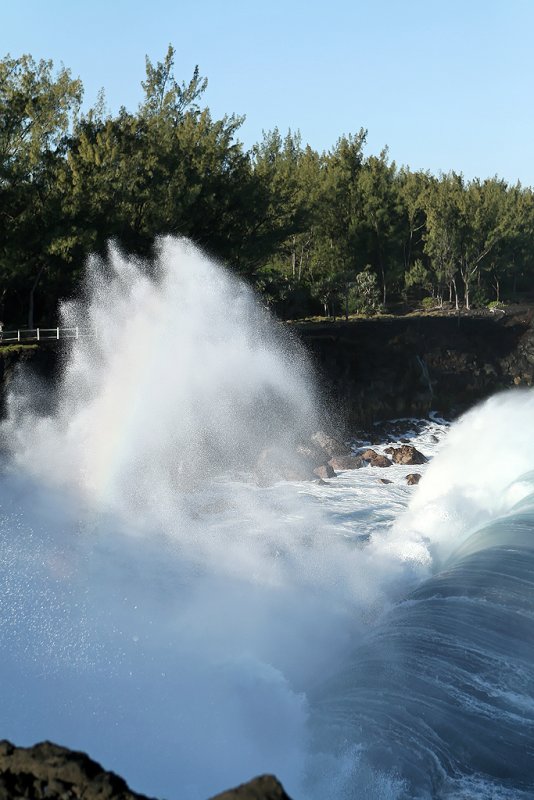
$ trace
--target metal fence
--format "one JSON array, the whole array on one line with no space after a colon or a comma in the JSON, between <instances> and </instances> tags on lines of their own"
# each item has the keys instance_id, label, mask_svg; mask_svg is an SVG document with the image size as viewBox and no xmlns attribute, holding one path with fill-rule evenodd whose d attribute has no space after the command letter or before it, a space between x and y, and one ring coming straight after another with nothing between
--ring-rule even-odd
<instances>
[{"instance_id":1,"label":"metal fence","mask_svg":"<svg viewBox=\"0 0 534 800\"><path fill-rule=\"evenodd\" d=\"M39 328L31 329L24 329L0 331L0 345L19 343L38 342L65 339L78 339L84 337L91 337L95 336L95 331L91 329L77 326L75 327Z\"/></svg>"}]
</instances>

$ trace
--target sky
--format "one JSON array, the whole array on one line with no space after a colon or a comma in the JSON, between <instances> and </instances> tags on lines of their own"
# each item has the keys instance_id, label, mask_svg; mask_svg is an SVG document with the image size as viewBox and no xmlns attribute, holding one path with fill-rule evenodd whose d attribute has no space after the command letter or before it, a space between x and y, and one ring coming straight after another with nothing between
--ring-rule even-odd
<instances>
[{"instance_id":1,"label":"sky","mask_svg":"<svg viewBox=\"0 0 534 800\"><path fill-rule=\"evenodd\" d=\"M114 114L121 105L134 112L142 97L146 54L153 63L163 60L170 43L176 48L175 73L178 80L189 80L196 64L209 83L204 99L215 117L233 113L246 116L238 136L247 147L260 140L265 129L300 130L304 142L321 151L330 149L341 135L368 129L366 154L378 154L385 145L395 163L436 173L454 170L470 178L496 176L534 186L534 45L534 0L285 0L271 0L267 3L250 0L153 0L0 0L0 56L29 54L67 66L85 85L85 108L90 108L103 86L110 111Z\"/></svg>"}]
</instances>

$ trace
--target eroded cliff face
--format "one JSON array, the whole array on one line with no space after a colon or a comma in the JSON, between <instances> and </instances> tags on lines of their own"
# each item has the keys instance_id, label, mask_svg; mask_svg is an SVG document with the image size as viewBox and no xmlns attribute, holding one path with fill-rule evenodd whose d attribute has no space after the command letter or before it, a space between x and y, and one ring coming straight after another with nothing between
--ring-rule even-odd
<instances>
[{"instance_id":1,"label":"eroded cliff face","mask_svg":"<svg viewBox=\"0 0 534 800\"><path fill-rule=\"evenodd\" d=\"M329 399L339 406L341 417L350 431L355 431L374 422L404 416L424 416L433 409L451 418L496 392L514 386L530 386L534 381L534 338L533 309L518 309L507 314L463 317L410 317L371 319L345 323L304 325L298 326L298 332L310 351Z\"/></svg>"},{"instance_id":2,"label":"eroded cliff face","mask_svg":"<svg viewBox=\"0 0 534 800\"><path fill-rule=\"evenodd\" d=\"M403 416L426 416L431 409L451 418L503 388L534 385L534 307L513 307L504 313L462 316L424 316L380 318L347 322L303 324L292 326L292 330L301 338L312 357L329 406L339 411L338 419L352 433L375 422ZM48 398L41 382L55 383L64 350L73 345L64 343L22 348L0 348L0 381L3 401L18 372L31 372L38 380L32 382L35 403L46 405L53 401L53 393Z\"/></svg>"}]
</instances>

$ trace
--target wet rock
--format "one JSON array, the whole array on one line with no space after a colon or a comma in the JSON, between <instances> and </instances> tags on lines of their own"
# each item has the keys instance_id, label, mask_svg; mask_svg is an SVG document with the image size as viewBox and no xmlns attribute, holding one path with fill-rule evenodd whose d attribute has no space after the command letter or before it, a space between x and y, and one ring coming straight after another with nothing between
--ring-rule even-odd
<instances>
[{"instance_id":1,"label":"wet rock","mask_svg":"<svg viewBox=\"0 0 534 800\"><path fill-rule=\"evenodd\" d=\"M287 795L280 782L272 775L262 775L254 779L231 790L222 793L215 796L210 800L291 800L291 798Z\"/></svg>"},{"instance_id":2,"label":"wet rock","mask_svg":"<svg viewBox=\"0 0 534 800\"><path fill-rule=\"evenodd\" d=\"M331 458L328 463L334 470L349 470L358 469L366 465L366 463L361 456L343 456L339 455Z\"/></svg>"},{"instance_id":3,"label":"wet rock","mask_svg":"<svg viewBox=\"0 0 534 800\"><path fill-rule=\"evenodd\" d=\"M394 482L392 481L384 478L380 478L379 481L380 483L385 484L391 484Z\"/></svg>"},{"instance_id":4,"label":"wet rock","mask_svg":"<svg viewBox=\"0 0 534 800\"><path fill-rule=\"evenodd\" d=\"M411 473L407 475L406 476L406 481L408 485L414 485L418 484L422 476L418 473Z\"/></svg>"},{"instance_id":5,"label":"wet rock","mask_svg":"<svg viewBox=\"0 0 534 800\"><path fill-rule=\"evenodd\" d=\"M311 437L311 441L330 457L337 455L350 455L351 452L349 447L340 440L322 431L316 431Z\"/></svg>"},{"instance_id":6,"label":"wet rock","mask_svg":"<svg viewBox=\"0 0 534 800\"><path fill-rule=\"evenodd\" d=\"M32 798L32 800L75 800L79 798L85 800L148 800L145 796L132 792L124 780L112 772L108 772L82 752L72 751L49 742L43 742L29 748L17 747L5 740L0 742L0 800L13 800L13 798Z\"/></svg>"},{"instance_id":7,"label":"wet rock","mask_svg":"<svg viewBox=\"0 0 534 800\"><path fill-rule=\"evenodd\" d=\"M388 467L392 465L392 463L386 456L379 454L372 449L368 449L361 453L360 455L363 460L373 467Z\"/></svg>"},{"instance_id":8,"label":"wet rock","mask_svg":"<svg viewBox=\"0 0 534 800\"><path fill-rule=\"evenodd\" d=\"M328 463L314 468L313 473L315 475L319 478L324 480L324 479L336 477L336 474L332 466Z\"/></svg>"},{"instance_id":9,"label":"wet rock","mask_svg":"<svg viewBox=\"0 0 534 800\"><path fill-rule=\"evenodd\" d=\"M378 455L369 462L371 467L379 467L383 468L386 467L391 467L392 463L386 456L382 455Z\"/></svg>"},{"instance_id":10,"label":"wet rock","mask_svg":"<svg viewBox=\"0 0 534 800\"><path fill-rule=\"evenodd\" d=\"M312 443L307 442L305 443L301 443L296 446L296 453L299 458L313 467L321 465L328 460L328 454L318 446Z\"/></svg>"},{"instance_id":11,"label":"wet rock","mask_svg":"<svg viewBox=\"0 0 534 800\"><path fill-rule=\"evenodd\" d=\"M359 454L363 461L368 462L377 457L378 453L374 450L370 448L368 448L361 453Z\"/></svg>"},{"instance_id":12,"label":"wet rock","mask_svg":"<svg viewBox=\"0 0 534 800\"><path fill-rule=\"evenodd\" d=\"M398 448L388 448L386 451L390 453L394 463L407 465L427 463L428 459L412 445L403 445Z\"/></svg>"},{"instance_id":13,"label":"wet rock","mask_svg":"<svg viewBox=\"0 0 534 800\"><path fill-rule=\"evenodd\" d=\"M297 453L289 454L282 449L274 447L266 448L261 452L255 467L255 472L257 481L260 486L269 486L278 481L296 481L311 480L315 477L313 473L313 469L310 463L306 463Z\"/></svg>"}]
</instances>

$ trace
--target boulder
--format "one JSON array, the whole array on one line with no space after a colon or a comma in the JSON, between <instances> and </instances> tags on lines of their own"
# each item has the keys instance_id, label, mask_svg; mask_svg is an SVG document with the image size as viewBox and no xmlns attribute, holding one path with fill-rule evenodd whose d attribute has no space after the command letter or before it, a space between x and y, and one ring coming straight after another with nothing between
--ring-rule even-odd
<instances>
[{"instance_id":1,"label":"boulder","mask_svg":"<svg viewBox=\"0 0 534 800\"><path fill-rule=\"evenodd\" d=\"M422 476L418 473L411 473L407 475L406 476L406 480L408 485L414 485L418 484Z\"/></svg>"},{"instance_id":2,"label":"boulder","mask_svg":"<svg viewBox=\"0 0 534 800\"><path fill-rule=\"evenodd\" d=\"M358 469L366 465L366 463L361 456L339 455L331 458L327 463L335 470L349 470Z\"/></svg>"},{"instance_id":3,"label":"boulder","mask_svg":"<svg viewBox=\"0 0 534 800\"><path fill-rule=\"evenodd\" d=\"M378 456L377 452L374 450L370 448L368 448L359 454L362 459L363 460L367 462L371 461L372 460Z\"/></svg>"},{"instance_id":4,"label":"boulder","mask_svg":"<svg viewBox=\"0 0 534 800\"><path fill-rule=\"evenodd\" d=\"M262 775L254 779L231 790L221 793L210 799L212 800L291 800L278 780L273 775Z\"/></svg>"},{"instance_id":5,"label":"boulder","mask_svg":"<svg viewBox=\"0 0 534 800\"><path fill-rule=\"evenodd\" d=\"M382 467L380 468L388 467L392 465L392 463L386 456L382 455L378 455L369 462L371 467Z\"/></svg>"},{"instance_id":6,"label":"boulder","mask_svg":"<svg viewBox=\"0 0 534 800\"><path fill-rule=\"evenodd\" d=\"M367 462L373 467L388 467L392 465L392 463L386 456L379 454L374 450L369 448L364 451L360 455L363 461Z\"/></svg>"},{"instance_id":7,"label":"boulder","mask_svg":"<svg viewBox=\"0 0 534 800\"><path fill-rule=\"evenodd\" d=\"M255 466L255 472L257 481L260 486L269 486L276 482L285 480L290 481L296 481L311 480L315 477L313 473L313 466L297 455L297 453L289 454L280 448L272 447L264 449L260 454Z\"/></svg>"},{"instance_id":8,"label":"boulder","mask_svg":"<svg viewBox=\"0 0 534 800\"><path fill-rule=\"evenodd\" d=\"M349 447L343 443L340 439L331 436L323 431L317 431L310 437L313 444L317 446L330 457L337 455L350 455L351 451Z\"/></svg>"},{"instance_id":9,"label":"boulder","mask_svg":"<svg viewBox=\"0 0 534 800\"><path fill-rule=\"evenodd\" d=\"M321 447L309 442L297 444L295 450L297 455L300 460L309 464L313 467L324 464L328 459L328 455Z\"/></svg>"},{"instance_id":10,"label":"boulder","mask_svg":"<svg viewBox=\"0 0 534 800\"><path fill-rule=\"evenodd\" d=\"M336 474L332 466L328 463L319 466L313 469L313 474L319 478L323 480L329 478L336 477Z\"/></svg>"},{"instance_id":11,"label":"boulder","mask_svg":"<svg viewBox=\"0 0 534 800\"><path fill-rule=\"evenodd\" d=\"M413 465L426 463L428 460L424 455L413 446L405 444L398 448L388 448L388 452L390 452L392 459L396 464Z\"/></svg>"}]
</instances>

